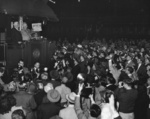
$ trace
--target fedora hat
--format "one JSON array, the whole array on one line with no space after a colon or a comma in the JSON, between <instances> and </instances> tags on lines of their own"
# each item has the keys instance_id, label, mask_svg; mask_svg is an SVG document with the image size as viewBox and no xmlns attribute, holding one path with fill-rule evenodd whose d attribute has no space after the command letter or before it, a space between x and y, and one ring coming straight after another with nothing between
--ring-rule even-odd
<instances>
[{"instance_id":1,"label":"fedora hat","mask_svg":"<svg viewBox=\"0 0 150 119\"><path fill-rule=\"evenodd\" d=\"M73 92L71 93L66 95L66 98L69 102L74 103L75 103L76 94Z\"/></svg>"},{"instance_id":2,"label":"fedora hat","mask_svg":"<svg viewBox=\"0 0 150 119\"><path fill-rule=\"evenodd\" d=\"M51 78L56 79L60 78L59 77L59 72L55 70L51 70L53 71L50 71L50 74Z\"/></svg>"},{"instance_id":3,"label":"fedora hat","mask_svg":"<svg viewBox=\"0 0 150 119\"><path fill-rule=\"evenodd\" d=\"M47 97L50 102L58 102L60 99L60 95L58 91L53 89L49 91L48 90Z\"/></svg>"}]
</instances>

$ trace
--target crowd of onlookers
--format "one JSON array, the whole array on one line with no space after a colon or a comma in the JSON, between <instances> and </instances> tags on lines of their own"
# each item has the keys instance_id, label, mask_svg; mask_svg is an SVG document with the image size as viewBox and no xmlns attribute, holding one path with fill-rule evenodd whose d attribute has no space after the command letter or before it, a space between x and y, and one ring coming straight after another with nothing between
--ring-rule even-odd
<instances>
[{"instance_id":1,"label":"crowd of onlookers","mask_svg":"<svg viewBox=\"0 0 150 119\"><path fill-rule=\"evenodd\" d=\"M145 39L141 40L140 39L136 40L124 39L116 40L96 39L91 41L85 40L82 42L78 41L77 43L70 43L66 40L57 42L57 48L52 57L49 61L49 65L46 67L41 67L39 62L35 62L32 67L25 67L24 61L20 60L17 67L13 71L11 75L11 82L6 84L5 81L5 66L1 66L0 71L0 119L149 119L150 117L150 52L149 41Z\"/></svg>"}]
</instances>

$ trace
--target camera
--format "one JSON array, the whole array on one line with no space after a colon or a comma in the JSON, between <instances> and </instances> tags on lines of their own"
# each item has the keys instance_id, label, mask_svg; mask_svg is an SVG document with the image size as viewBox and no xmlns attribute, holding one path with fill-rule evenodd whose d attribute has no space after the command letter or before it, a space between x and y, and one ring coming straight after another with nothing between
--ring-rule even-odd
<instances>
[{"instance_id":1,"label":"camera","mask_svg":"<svg viewBox=\"0 0 150 119\"><path fill-rule=\"evenodd\" d=\"M89 98L89 95L93 94L93 88L90 87L86 88L86 87L82 89L81 94L82 97Z\"/></svg>"}]
</instances>

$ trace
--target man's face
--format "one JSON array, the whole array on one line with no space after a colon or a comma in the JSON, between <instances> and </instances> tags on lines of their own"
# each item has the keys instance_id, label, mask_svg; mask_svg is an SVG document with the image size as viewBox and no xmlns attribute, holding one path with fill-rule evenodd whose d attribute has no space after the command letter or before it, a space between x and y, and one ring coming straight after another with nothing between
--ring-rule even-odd
<instances>
[{"instance_id":1,"label":"man's face","mask_svg":"<svg viewBox=\"0 0 150 119\"><path fill-rule=\"evenodd\" d=\"M132 59L131 58L130 56L127 56L127 59L128 61Z\"/></svg>"},{"instance_id":2,"label":"man's face","mask_svg":"<svg viewBox=\"0 0 150 119\"><path fill-rule=\"evenodd\" d=\"M21 61L17 64L21 67L24 67L24 63L25 62Z\"/></svg>"},{"instance_id":3,"label":"man's face","mask_svg":"<svg viewBox=\"0 0 150 119\"><path fill-rule=\"evenodd\" d=\"M15 22L14 25L15 28L19 28L19 23L17 22Z\"/></svg>"},{"instance_id":4,"label":"man's face","mask_svg":"<svg viewBox=\"0 0 150 119\"><path fill-rule=\"evenodd\" d=\"M27 24L25 22L23 25L24 30L25 29L27 29Z\"/></svg>"},{"instance_id":5,"label":"man's face","mask_svg":"<svg viewBox=\"0 0 150 119\"><path fill-rule=\"evenodd\" d=\"M40 63L36 63L35 66L37 68L41 67L40 66Z\"/></svg>"},{"instance_id":6,"label":"man's face","mask_svg":"<svg viewBox=\"0 0 150 119\"><path fill-rule=\"evenodd\" d=\"M128 67L127 69L126 67L125 72L128 74L130 74Z\"/></svg>"},{"instance_id":7,"label":"man's face","mask_svg":"<svg viewBox=\"0 0 150 119\"><path fill-rule=\"evenodd\" d=\"M141 62L141 61L138 57L137 59L137 63L140 64Z\"/></svg>"},{"instance_id":8,"label":"man's face","mask_svg":"<svg viewBox=\"0 0 150 119\"><path fill-rule=\"evenodd\" d=\"M56 61L57 57L55 54L53 57Z\"/></svg>"}]
</instances>

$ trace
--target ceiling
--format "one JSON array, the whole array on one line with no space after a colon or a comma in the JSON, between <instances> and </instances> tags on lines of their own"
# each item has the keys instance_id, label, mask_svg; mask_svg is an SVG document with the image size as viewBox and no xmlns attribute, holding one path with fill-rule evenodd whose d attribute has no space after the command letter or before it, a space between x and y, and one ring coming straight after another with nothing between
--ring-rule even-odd
<instances>
[{"instance_id":1,"label":"ceiling","mask_svg":"<svg viewBox=\"0 0 150 119\"><path fill-rule=\"evenodd\" d=\"M57 2L54 4L50 2L48 2L48 5L53 8L56 13L58 16L59 17L96 17L110 16L114 15L121 16L141 15L149 15L150 7L150 0L80 0L80 2L77 1L79 0L52 0Z\"/></svg>"}]
</instances>

